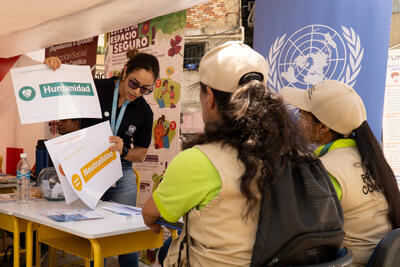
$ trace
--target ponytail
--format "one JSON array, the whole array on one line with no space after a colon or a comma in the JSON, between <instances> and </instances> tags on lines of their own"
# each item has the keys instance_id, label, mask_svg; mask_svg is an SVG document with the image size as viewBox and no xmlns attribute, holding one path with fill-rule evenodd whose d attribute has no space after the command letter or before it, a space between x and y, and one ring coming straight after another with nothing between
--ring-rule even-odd
<instances>
[{"instance_id":1,"label":"ponytail","mask_svg":"<svg viewBox=\"0 0 400 267\"><path fill-rule=\"evenodd\" d=\"M385 158L381 147L372 132L366 120L354 131L357 144L362 160L362 165L366 174L370 176L375 182L375 186L382 191L388 203L389 211L389 217L392 223L393 228L400 228L400 194L398 185L394 174Z\"/></svg>"}]
</instances>

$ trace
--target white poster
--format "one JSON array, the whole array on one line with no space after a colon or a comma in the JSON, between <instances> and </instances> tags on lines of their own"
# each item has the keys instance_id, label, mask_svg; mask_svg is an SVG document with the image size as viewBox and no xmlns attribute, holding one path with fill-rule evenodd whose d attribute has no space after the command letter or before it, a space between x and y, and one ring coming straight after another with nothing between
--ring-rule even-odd
<instances>
[{"instance_id":1,"label":"white poster","mask_svg":"<svg viewBox=\"0 0 400 267\"><path fill-rule=\"evenodd\" d=\"M98 201L107 189L115 183L118 179L122 177L122 171L120 157L118 152L111 152L109 149L109 138L112 134L109 122L106 121L90 127L61 136L45 142L47 148L61 182L67 204L79 198L89 207L94 209Z\"/></svg>"},{"instance_id":2,"label":"white poster","mask_svg":"<svg viewBox=\"0 0 400 267\"><path fill-rule=\"evenodd\" d=\"M396 50L389 50L388 59L388 65L387 70L384 108L383 121L383 145L385 156L394 173L399 185L400 183L400 104L400 49Z\"/></svg>"},{"instance_id":3,"label":"white poster","mask_svg":"<svg viewBox=\"0 0 400 267\"><path fill-rule=\"evenodd\" d=\"M60 162L67 178L74 191L85 204L92 209L94 209L101 197L118 179L122 177L122 171L119 153L109 149L110 144L108 139L112 134L110 126L108 125L109 133L105 135L104 132L96 132L96 134L88 136L79 140L67 150L61 158Z\"/></svg>"},{"instance_id":4,"label":"white poster","mask_svg":"<svg viewBox=\"0 0 400 267\"><path fill-rule=\"evenodd\" d=\"M45 65L39 65L10 69L18 109L20 118L22 124L39 122L71 118L101 118L101 111L97 94L89 66L62 65L57 71L53 71Z\"/></svg>"}]
</instances>

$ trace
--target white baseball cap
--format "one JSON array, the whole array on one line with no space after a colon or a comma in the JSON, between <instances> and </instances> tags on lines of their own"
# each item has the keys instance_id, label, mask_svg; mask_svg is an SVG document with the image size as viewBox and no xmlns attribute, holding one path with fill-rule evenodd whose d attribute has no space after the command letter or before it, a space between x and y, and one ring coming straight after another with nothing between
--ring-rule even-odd
<instances>
[{"instance_id":1,"label":"white baseball cap","mask_svg":"<svg viewBox=\"0 0 400 267\"><path fill-rule=\"evenodd\" d=\"M231 93L239 88L239 82L242 76L250 72L257 72L263 74L263 81L265 85L267 70L267 65L264 57L250 47L239 41L230 41L212 49L204 55L200 63L199 72L200 82L216 90Z\"/></svg>"},{"instance_id":2,"label":"white baseball cap","mask_svg":"<svg viewBox=\"0 0 400 267\"><path fill-rule=\"evenodd\" d=\"M280 93L286 102L300 109L311 113L321 122L333 130L346 136L350 135L352 131L358 128L366 119L366 111L362 100L355 90L345 83L333 80L326 80L305 90L291 87L284 87Z\"/></svg>"}]
</instances>

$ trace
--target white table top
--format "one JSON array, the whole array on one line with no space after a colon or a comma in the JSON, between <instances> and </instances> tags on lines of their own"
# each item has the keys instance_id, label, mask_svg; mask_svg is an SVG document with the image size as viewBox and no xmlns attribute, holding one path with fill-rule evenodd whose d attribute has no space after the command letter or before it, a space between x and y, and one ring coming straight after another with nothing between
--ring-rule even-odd
<instances>
[{"instance_id":1,"label":"white table top","mask_svg":"<svg viewBox=\"0 0 400 267\"><path fill-rule=\"evenodd\" d=\"M49 201L42 199L23 204L10 203L8 204L0 204L0 213L11 215L60 230L66 232L82 237L90 239L129 233L141 231L149 229L144 223L141 215L125 216L112 213L101 208L101 207L113 204L106 202L99 202L95 210L95 212L104 216L103 219L86 220L82 221L66 222L57 222L45 216L39 214L39 211L59 209L87 209L87 206L78 200L68 205L63 201Z\"/></svg>"}]
</instances>

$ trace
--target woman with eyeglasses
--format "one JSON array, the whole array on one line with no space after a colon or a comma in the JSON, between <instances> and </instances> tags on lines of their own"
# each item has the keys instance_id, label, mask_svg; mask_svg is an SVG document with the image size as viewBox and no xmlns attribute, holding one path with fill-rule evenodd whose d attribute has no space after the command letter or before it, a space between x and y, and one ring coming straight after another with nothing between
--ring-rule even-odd
<instances>
[{"instance_id":1,"label":"woman with eyeglasses","mask_svg":"<svg viewBox=\"0 0 400 267\"><path fill-rule=\"evenodd\" d=\"M113 133L109 140L111 144L110 149L113 151L119 151L122 161L123 177L117 181L116 186L108 189L101 200L111 200L123 204L135 206L137 191L136 181L132 167L132 162L140 162L145 159L152 135L153 113L149 105L143 97L151 93L155 82L159 75L159 63L156 57L152 55L144 53L139 53L135 50L127 53L128 60L119 78L115 76L108 79L94 79L98 95L102 113L102 119L82 119L82 129L110 119ZM137 252L119 256L119 260L120 266L138 266ZM61 60L56 57L50 57L45 59L44 63L54 70L58 69L61 65Z\"/></svg>"}]
</instances>

